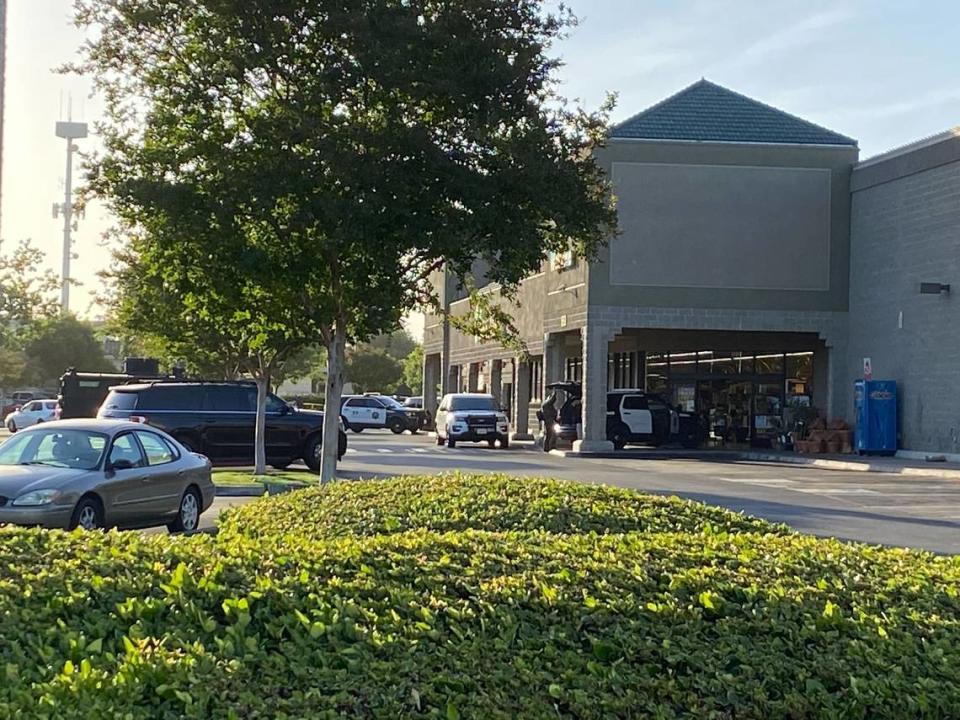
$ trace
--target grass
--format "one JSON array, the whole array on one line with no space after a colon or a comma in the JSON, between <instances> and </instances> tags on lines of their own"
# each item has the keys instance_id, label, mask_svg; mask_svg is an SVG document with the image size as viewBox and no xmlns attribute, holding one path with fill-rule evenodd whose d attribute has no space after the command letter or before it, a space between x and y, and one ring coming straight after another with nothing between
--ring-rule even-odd
<instances>
[{"instance_id":1,"label":"grass","mask_svg":"<svg viewBox=\"0 0 960 720\"><path fill-rule=\"evenodd\" d=\"M254 475L251 471L241 470L213 470L213 480L216 485L249 485L259 483L291 483L316 484L318 475L307 471L269 471L264 475Z\"/></svg>"}]
</instances>

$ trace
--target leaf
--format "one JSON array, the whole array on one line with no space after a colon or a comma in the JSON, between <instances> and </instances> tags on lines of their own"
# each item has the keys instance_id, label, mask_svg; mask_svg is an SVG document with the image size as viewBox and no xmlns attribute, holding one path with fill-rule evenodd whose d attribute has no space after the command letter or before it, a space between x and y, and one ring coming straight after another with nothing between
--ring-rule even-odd
<instances>
[{"instance_id":1,"label":"leaf","mask_svg":"<svg viewBox=\"0 0 960 720\"><path fill-rule=\"evenodd\" d=\"M446 716L447 720L459 720L460 716L460 713L456 706L451 702L448 702L446 709Z\"/></svg>"},{"instance_id":2,"label":"leaf","mask_svg":"<svg viewBox=\"0 0 960 720\"><path fill-rule=\"evenodd\" d=\"M548 689L550 696L556 699L561 698L563 694L563 690L561 686L557 684L550 684Z\"/></svg>"}]
</instances>

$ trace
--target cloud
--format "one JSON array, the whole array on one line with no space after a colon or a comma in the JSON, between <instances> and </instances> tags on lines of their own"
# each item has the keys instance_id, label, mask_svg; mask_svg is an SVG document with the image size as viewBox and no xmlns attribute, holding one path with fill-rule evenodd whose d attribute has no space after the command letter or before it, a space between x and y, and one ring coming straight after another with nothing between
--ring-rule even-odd
<instances>
[{"instance_id":1,"label":"cloud","mask_svg":"<svg viewBox=\"0 0 960 720\"><path fill-rule=\"evenodd\" d=\"M812 44L820 40L824 30L841 24L851 19L854 14L848 9L837 9L819 12L808 16L795 23L762 38L749 45L732 59L727 67L738 67L757 64L766 60L772 55L781 54L786 51Z\"/></svg>"}]
</instances>

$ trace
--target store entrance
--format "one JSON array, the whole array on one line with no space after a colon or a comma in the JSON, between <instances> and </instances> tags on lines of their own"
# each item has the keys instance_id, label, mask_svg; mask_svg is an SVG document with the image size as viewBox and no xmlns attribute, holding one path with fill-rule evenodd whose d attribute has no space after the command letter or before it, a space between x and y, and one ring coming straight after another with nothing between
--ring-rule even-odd
<instances>
[{"instance_id":1,"label":"store entrance","mask_svg":"<svg viewBox=\"0 0 960 720\"><path fill-rule=\"evenodd\" d=\"M751 409L753 390L751 382L725 378L717 380L704 380L697 383L698 405L705 413L704 417L707 421L707 438L713 442L728 445L745 445L749 443L751 434Z\"/></svg>"},{"instance_id":2,"label":"store entrance","mask_svg":"<svg viewBox=\"0 0 960 720\"><path fill-rule=\"evenodd\" d=\"M699 418L703 435L709 445L737 448L751 446L769 447L777 433L781 431L783 411L783 389L781 380L777 377L755 376L741 376L719 378L692 378L687 381L676 381L672 384L673 394L673 404L688 412L694 412Z\"/></svg>"}]
</instances>

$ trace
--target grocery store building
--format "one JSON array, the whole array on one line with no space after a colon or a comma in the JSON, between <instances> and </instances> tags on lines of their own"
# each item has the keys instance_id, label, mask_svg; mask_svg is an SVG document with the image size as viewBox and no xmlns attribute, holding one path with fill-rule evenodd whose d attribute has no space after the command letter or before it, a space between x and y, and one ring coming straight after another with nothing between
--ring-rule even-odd
<instances>
[{"instance_id":1,"label":"grocery store building","mask_svg":"<svg viewBox=\"0 0 960 720\"><path fill-rule=\"evenodd\" d=\"M918 293L920 280L948 284L960 267L960 137L951 133L858 165L857 141L703 80L614 127L609 144L596 155L611 179L617 199L621 233L589 264L559 255L521 284L518 307L511 309L529 353L528 357L459 333L437 317L427 317L425 334L425 402L434 408L437 392L487 390L509 408L517 436L528 437L536 430L535 414L549 382L568 378L584 381L583 450L606 449L606 390L643 387L700 416L713 442L763 446L801 415L816 411L830 418L852 418L852 382L862 370L862 356L872 355L874 375L902 381L902 443L917 450L960 451L960 414L945 358L958 356L942 345L945 332L960 346L955 306L946 290L935 297ZM451 278L437 275L438 291L453 315L468 311L468 302ZM941 396L953 392L953 410L941 406ZM908 342L901 329L917 333Z\"/></svg>"}]
</instances>

